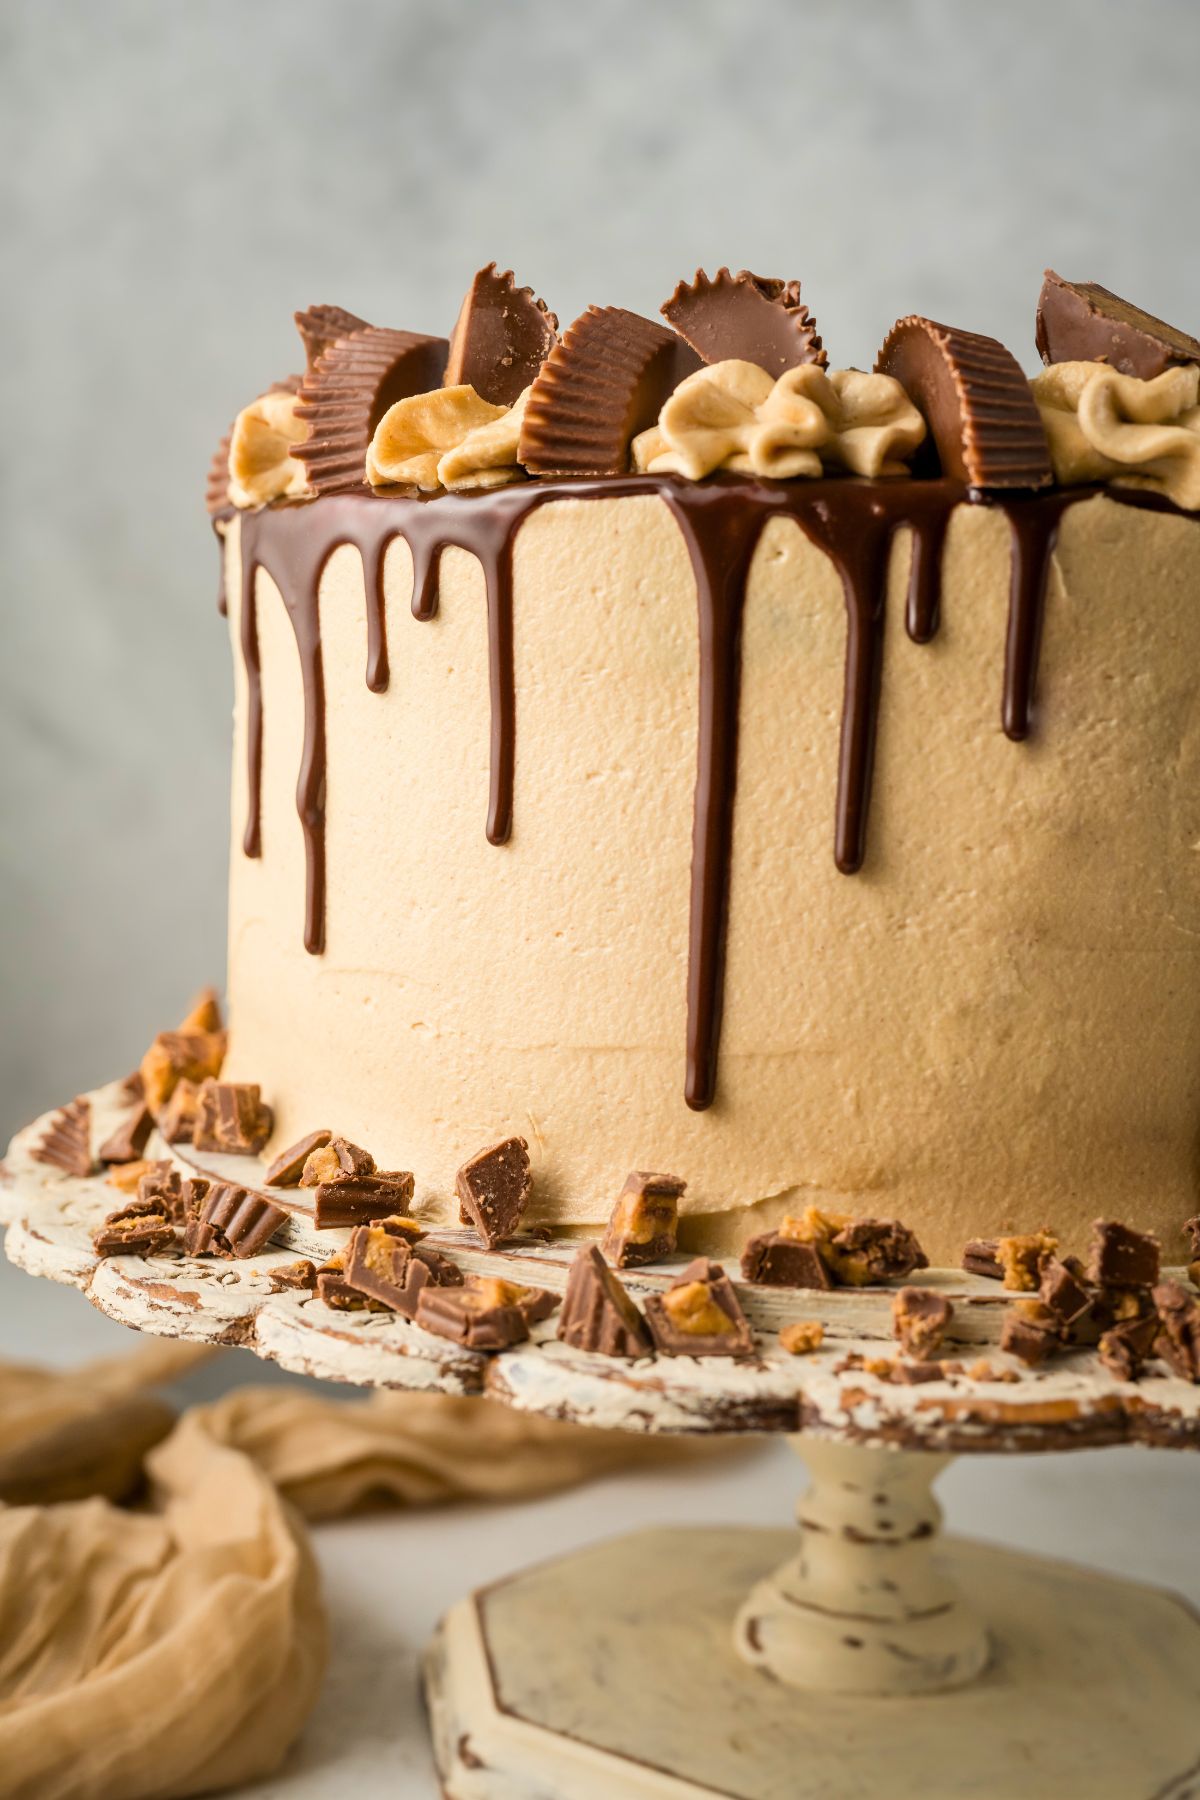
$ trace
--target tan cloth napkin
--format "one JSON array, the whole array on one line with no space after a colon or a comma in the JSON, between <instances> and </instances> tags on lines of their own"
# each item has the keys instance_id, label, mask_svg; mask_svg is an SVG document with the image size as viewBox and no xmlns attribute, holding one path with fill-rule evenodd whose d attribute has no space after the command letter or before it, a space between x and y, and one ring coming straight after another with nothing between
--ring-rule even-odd
<instances>
[{"instance_id":1,"label":"tan cloth napkin","mask_svg":"<svg viewBox=\"0 0 1200 1800\"><path fill-rule=\"evenodd\" d=\"M130 1357L65 1374L0 1365L0 1491L32 1499L86 1492L125 1493L148 1440L161 1439L144 1459L151 1483L149 1502L135 1511L100 1497L0 1507L0 1800L167 1800L248 1782L274 1770L298 1734L319 1690L327 1650L316 1568L299 1514L323 1520L383 1502L419 1506L464 1498L509 1499L559 1488L623 1465L704 1454L701 1445L593 1431L515 1414L490 1402L433 1395L378 1393L363 1401L331 1402L296 1388L246 1388L187 1412L167 1435L171 1416L141 1389L176 1376L211 1353L206 1347L150 1343Z\"/></svg>"}]
</instances>

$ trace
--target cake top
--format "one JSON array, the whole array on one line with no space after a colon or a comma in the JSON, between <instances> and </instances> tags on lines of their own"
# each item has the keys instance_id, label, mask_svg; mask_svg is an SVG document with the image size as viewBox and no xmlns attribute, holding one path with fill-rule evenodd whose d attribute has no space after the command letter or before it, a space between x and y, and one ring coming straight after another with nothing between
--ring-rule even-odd
<instances>
[{"instance_id":1,"label":"cake top","mask_svg":"<svg viewBox=\"0 0 1200 1800\"><path fill-rule=\"evenodd\" d=\"M1112 481L1148 490L1187 510L1200 510L1200 341L1091 282L1072 283L1047 270L1036 313L1035 338L1046 369L1030 382L1013 355L993 338L913 314L899 319L886 336L871 371L833 367L798 282L721 269L680 282L661 308L662 324L617 306L589 306L560 336L557 317L534 292L491 263L474 275L449 338L372 325L337 306L314 306L295 316L305 352L306 372L273 384L241 411L215 457L207 491L210 512L347 493L470 491L571 477L673 476L696 482L718 472L783 483L823 477L954 479L979 496Z\"/></svg>"}]
</instances>

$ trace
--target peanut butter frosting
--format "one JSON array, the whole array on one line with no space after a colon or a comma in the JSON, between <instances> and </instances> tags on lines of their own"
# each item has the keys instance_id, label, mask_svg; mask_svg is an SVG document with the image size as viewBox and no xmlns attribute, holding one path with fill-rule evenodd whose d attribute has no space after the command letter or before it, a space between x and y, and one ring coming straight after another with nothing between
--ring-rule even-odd
<instances>
[{"instance_id":1,"label":"peanut butter frosting","mask_svg":"<svg viewBox=\"0 0 1200 1800\"><path fill-rule=\"evenodd\" d=\"M774 380L762 368L743 360L727 360L704 367L682 381L663 406L657 424L633 439L633 467L642 472L680 474L697 481L720 468L772 479L818 478L827 467L870 477L904 475L906 461L925 437L925 422L897 380L848 368L827 373L813 362L790 368Z\"/></svg>"},{"instance_id":2,"label":"peanut butter frosting","mask_svg":"<svg viewBox=\"0 0 1200 1800\"><path fill-rule=\"evenodd\" d=\"M408 484L423 489L492 488L523 479L524 473L516 458L528 389L510 407L485 401L470 385L452 385L402 399L389 408L377 426L367 451L364 478L373 485Z\"/></svg>"},{"instance_id":3,"label":"peanut butter frosting","mask_svg":"<svg viewBox=\"0 0 1200 1800\"><path fill-rule=\"evenodd\" d=\"M239 412L231 433L228 458L229 472L228 498L237 508L250 508L281 499L293 499L309 494L306 467L292 455L292 448L307 437L308 425L296 416L297 394L282 386L265 393Z\"/></svg>"},{"instance_id":4,"label":"peanut butter frosting","mask_svg":"<svg viewBox=\"0 0 1200 1800\"><path fill-rule=\"evenodd\" d=\"M1157 491L1187 510L1200 510L1200 365L1172 366L1150 380L1118 372L1101 362L1075 361L1055 364L1033 380L1032 386L1049 445L1057 483L1068 485L1116 479Z\"/></svg>"}]
</instances>

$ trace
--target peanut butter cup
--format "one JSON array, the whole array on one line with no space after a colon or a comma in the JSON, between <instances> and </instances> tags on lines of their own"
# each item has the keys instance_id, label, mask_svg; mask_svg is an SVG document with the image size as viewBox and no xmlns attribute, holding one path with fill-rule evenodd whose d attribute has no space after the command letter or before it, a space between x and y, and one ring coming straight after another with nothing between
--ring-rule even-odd
<instances>
[{"instance_id":1,"label":"peanut butter cup","mask_svg":"<svg viewBox=\"0 0 1200 1800\"><path fill-rule=\"evenodd\" d=\"M86 1177L95 1172L97 1165L91 1150L91 1106L87 1098L77 1097L55 1114L38 1144L31 1151L32 1157L39 1162L56 1167L74 1177Z\"/></svg>"},{"instance_id":2,"label":"peanut butter cup","mask_svg":"<svg viewBox=\"0 0 1200 1800\"><path fill-rule=\"evenodd\" d=\"M623 308L590 306L569 328L547 358L533 384L522 426L518 460L533 474L603 475L626 472L631 439L656 421L663 402L685 376L701 366L701 359L676 333Z\"/></svg>"},{"instance_id":3,"label":"peanut butter cup","mask_svg":"<svg viewBox=\"0 0 1200 1800\"><path fill-rule=\"evenodd\" d=\"M790 368L809 363L827 367L827 355L807 306L800 301L800 281L760 277L744 269L734 275L724 266L711 278L698 269L692 282L681 281L660 312L707 364L733 359L754 363L775 377Z\"/></svg>"},{"instance_id":4,"label":"peanut butter cup","mask_svg":"<svg viewBox=\"0 0 1200 1800\"><path fill-rule=\"evenodd\" d=\"M558 341L557 318L529 287L516 287L512 270L499 272L493 261L476 274L466 294L450 339L444 384L448 386L466 385L495 405L511 406L536 376Z\"/></svg>"},{"instance_id":5,"label":"peanut butter cup","mask_svg":"<svg viewBox=\"0 0 1200 1800\"><path fill-rule=\"evenodd\" d=\"M997 340L913 315L898 320L887 336L876 360L876 370L898 379L927 421L942 473L975 489L1036 489L1052 484L1053 476L1044 430L1027 380L1015 359Z\"/></svg>"},{"instance_id":6,"label":"peanut butter cup","mask_svg":"<svg viewBox=\"0 0 1200 1800\"><path fill-rule=\"evenodd\" d=\"M1200 363L1200 341L1093 282L1071 283L1047 268L1037 308L1035 333L1036 345L1044 363L1101 360L1120 373L1148 380L1179 364Z\"/></svg>"},{"instance_id":7,"label":"peanut butter cup","mask_svg":"<svg viewBox=\"0 0 1200 1800\"><path fill-rule=\"evenodd\" d=\"M389 407L400 399L439 387L449 346L444 339L408 332L367 326L337 340L325 349L301 386L296 416L309 424L309 438L295 446L294 454L306 467L309 483L317 494L357 490L364 486L366 453L377 424Z\"/></svg>"},{"instance_id":8,"label":"peanut butter cup","mask_svg":"<svg viewBox=\"0 0 1200 1800\"><path fill-rule=\"evenodd\" d=\"M320 357L340 339L352 336L358 332L370 329L366 321L336 305L322 304L294 313L294 320L305 348L307 372L311 373Z\"/></svg>"},{"instance_id":9,"label":"peanut butter cup","mask_svg":"<svg viewBox=\"0 0 1200 1800\"><path fill-rule=\"evenodd\" d=\"M606 1356L631 1359L652 1355L651 1335L635 1303L606 1263L598 1247L592 1244L579 1251L571 1264L557 1331L559 1339L578 1349Z\"/></svg>"}]
</instances>

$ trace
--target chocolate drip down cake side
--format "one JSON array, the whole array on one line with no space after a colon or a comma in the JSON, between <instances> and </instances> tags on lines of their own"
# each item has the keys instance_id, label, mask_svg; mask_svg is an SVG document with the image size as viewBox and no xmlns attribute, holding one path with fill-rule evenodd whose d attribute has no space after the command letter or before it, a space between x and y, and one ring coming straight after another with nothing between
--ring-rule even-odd
<instances>
[{"instance_id":1,"label":"chocolate drip down cake side","mask_svg":"<svg viewBox=\"0 0 1200 1800\"><path fill-rule=\"evenodd\" d=\"M1031 381L999 342L914 315L897 321L868 372L834 365L796 284L723 271L681 283L656 319L594 305L565 330L534 295L491 266L475 278L450 337L373 326L333 306L297 315L308 365L241 412L210 478L236 681L227 1082L255 1082L274 1111L267 1156L326 1123L412 1177L424 1221L455 1220L454 1172L468 1149L518 1134L528 1144L529 1223L598 1233L630 1168L678 1171L681 1244L700 1255L726 1255L805 1209L904 1221L934 1263L958 1264L966 1240L1053 1227L1078 1242L1099 1214L1158 1235L1166 1262L1184 1261L1184 1221L1195 1212L1200 1121L1200 343L1095 287L1047 276L1035 326L1045 371Z\"/></svg>"}]
</instances>

